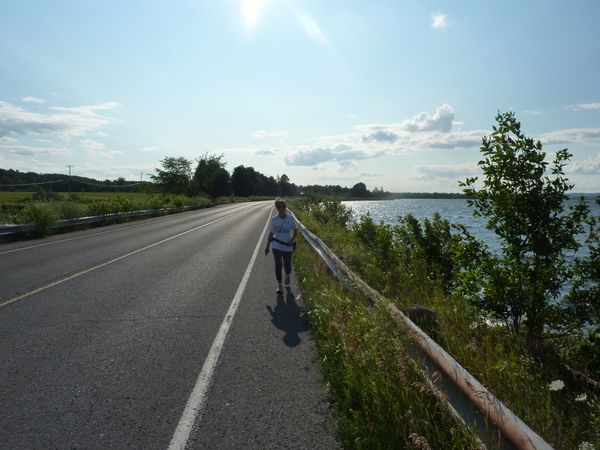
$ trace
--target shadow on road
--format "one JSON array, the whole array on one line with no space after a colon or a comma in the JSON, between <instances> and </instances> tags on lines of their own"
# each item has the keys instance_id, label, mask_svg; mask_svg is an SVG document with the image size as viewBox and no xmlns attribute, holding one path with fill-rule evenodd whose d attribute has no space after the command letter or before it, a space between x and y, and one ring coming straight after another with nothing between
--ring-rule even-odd
<instances>
[{"instance_id":1,"label":"shadow on road","mask_svg":"<svg viewBox=\"0 0 600 450\"><path fill-rule=\"evenodd\" d=\"M302 341L298 333L308 331L309 327L307 321L302 318L300 306L296 303L296 299L291 289L287 288L284 302L284 294L277 294L275 309L269 305L265 306L272 316L272 322L275 327L285 332L283 340L286 345L290 347L295 347Z\"/></svg>"}]
</instances>

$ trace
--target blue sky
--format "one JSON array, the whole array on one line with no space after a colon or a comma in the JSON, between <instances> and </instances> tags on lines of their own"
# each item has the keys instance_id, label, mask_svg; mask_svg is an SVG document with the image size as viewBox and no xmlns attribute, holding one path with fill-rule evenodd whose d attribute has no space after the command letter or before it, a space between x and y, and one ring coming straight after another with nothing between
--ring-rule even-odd
<instances>
[{"instance_id":1,"label":"blue sky","mask_svg":"<svg viewBox=\"0 0 600 450\"><path fill-rule=\"evenodd\" d=\"M599 192L600 184L600 2L580 1L474 2L311 0L103 1L60 1L4 0L0 5L0 168L64 173L72 163L74 174L111 179L122 176L132 180L151 173L163 156L185 156L192 159L207 152L223 154L230 170L239 164L250 165L268 175L287 174L296 184L352 184L360 181L392 191L458 191L457 180L477 173L481 136L490 132L497 111L514 110L528 135L541 139L549 153L567 146L575 156L567 171L576 191Z\"/></svg>"}]
</instances>

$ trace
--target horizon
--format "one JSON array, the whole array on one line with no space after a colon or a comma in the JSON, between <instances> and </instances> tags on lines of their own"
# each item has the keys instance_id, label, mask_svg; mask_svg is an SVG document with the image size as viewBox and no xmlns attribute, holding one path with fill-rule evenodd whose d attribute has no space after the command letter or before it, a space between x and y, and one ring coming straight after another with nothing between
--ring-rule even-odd
<instances>
[{"instance_id":1,"label":"horizon","mask_svg":"<svg viewBox=\"0 0 600 450\"><path fill-rule=\"evenodd\" d=\"M460 191L392 191L384 190L384 193L393 195L400 194L422 194L433 195L437 194L442 195L466 195ZM576 196L580 195L585 196L600 196L600 191L595 192L591 191L589 192L568 191L567 195L572 196ZM88 178L99 182L106 181L115 182L119 179L106 179L102 180L95 178L72 174L72 176L75 177ZM144 183L154 183L149 180L142 180L142 181L131 178L124 181L137 184ZM28 172L30 173L34 173L40 176L51 175L64 175L68 178L68 174L58 173L46 173ZM306 185L297 183L292 179L289 181L299 187L313 186L315 184ZM352 188L352 185L339 185L340 187L348 189ZM106 187L119 187L119 185L106 185ZM374 198L373 200L386 200L382 198ZM362 182L360 179L353 184ZM373 187L379 189L378 185ZM263 175L270 176L267 173ZM4 186L1 184L0 188Z\"/></svg>"},{"instance_id":2,"label":"horizon","mask_svg":"<svg viewBox=\"0 0 600 450\"><path fill-rule=\"evenodd\" d=\"M556 1L509 2L500 9L476 2L453 4L429 1L403 5L389 0L374 2L297 0L181 1L171 5L153 1L140 6L110 1L95 4L65 0L49 3L38 1L0 4L0 54L4 62L0 74L0 167L28 172L68 173L67 165L73 165L73 175L99 179L147 179L164 156L183 156L191 160L206 153L223 154L229 171L239 165L251 166L268 176L287 174L296 185L351 185L360 182L395 193L460 193L457 181L477 174L481 137L490 133L497 111L514 111L526 135L541 140L550 159L556 150L567 147L574 156L565 171L577 194L600 193L600 59L600 31L597 26L600 5L590 0L569 4Z\"/></svg>"}]
</instances>

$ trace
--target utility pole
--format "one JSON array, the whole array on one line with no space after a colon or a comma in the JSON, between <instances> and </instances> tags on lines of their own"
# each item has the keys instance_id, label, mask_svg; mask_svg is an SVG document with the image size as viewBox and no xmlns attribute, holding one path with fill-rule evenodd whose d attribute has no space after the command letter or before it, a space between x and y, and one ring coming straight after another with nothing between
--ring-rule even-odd
<instances>
[{"instance_id":1,"label":"utility pole","mask_svg":"<svg viewBox=\"0 0 600 450\"><path fill-rule=\"evenodd\" d=\"M69 169L68 190L69 188L69 201L71 198L71 170L73 166L74 165L67 165L67 166Z\"/></svg>"}]
</instances>

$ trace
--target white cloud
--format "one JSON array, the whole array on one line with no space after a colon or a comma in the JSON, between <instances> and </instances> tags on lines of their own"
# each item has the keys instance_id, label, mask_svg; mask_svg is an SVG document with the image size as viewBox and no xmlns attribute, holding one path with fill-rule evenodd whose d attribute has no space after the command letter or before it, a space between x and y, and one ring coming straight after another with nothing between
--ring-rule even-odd
<instances>
[{"instance_id":1,"label":"white cloud","mask_svg":"<svg viewBox=\"0 0 600 450\"><path fill-rule=\"evenodd\" d=\"M63 147L43 147L19 145L2 145L0 148L0 154L7 154L21 156L39 156L43 155L60 156L65 156L72 155L73 151L69 148Z\"/></svg>"},{"instance_id":2,"label":"white cloud","mask_svg":"<svg viewBox=\"0 0 600 450\"><path fill-rule=\"evenodd\" d=\"M279 142L283 143L287 140L288 136L288 132L284 130L279 131L275 130L275 131L259 130L252 132L251 137L255 139L274 138L279 140Z\"/></svg>"},{"instance_id":3,"label":"white cloud","mask_svg":"<svg viewBox=\"0 0 600 450\"><path fill-rule=\"evenodd\" d=\"M28 103L42 104L45 103L45 100L37 97L31 96L26 96L21 98L21 101Z\"/></svg>"},{"instance_id":4,"label":"white cloud","mask_svg":"<svg viewBox=\"0 0 600 450\"><path fill-rule=\"evenodd\" d=\"M572 162L566 167L565 171L568 173L583 175L600 175L600 153L595 154L597 155L590 156L586 159Z\"/></svg>"},{"instance_id":5,"label":"white cloud","mask_svg":"<svg viewBox=\"0 0 600 450\"><path fill-rule=\"evenodd\" d=\"M0 136L0 143L14 143L18 142L18 139L8 136ZM48 142L50 142L49 140Z\"/></svg>"},{"instance_id":6,"label":"white cloud","mask_svg":"<svg viewBox=\"0 0 600 450\"><path fill-rule=\"evenodd\" d=\"M455 123L455 113L453 107L447 104L444 104L436 108L434 115L427 112L422 112L406 120L397 124L377 125L379 124L363 125L359 125L354 128L363 131L363 142L395 142L403 135L417 133L431 132L450 133Z\"/></svg>"},{"instance_id":7,"label":"white cloud","mask_svg":"<svg viewBox=\"0 0 600 450\"><path fill-rule=\"evenodd\" d=\"M335 161L339 162L372 158L382 155L382 152L374 152L361 149L356 149L347 145L339 145L332 148L311 148L298 150L288 155L285 159L286 164L293 166L311 166L330 161Z\"/></svg>"},{"instance_id":8,"label":"white cloud","mask_svg":"<svg viewBox=\"0 0 600 450\"><path fill-rule=\"evenodd\" d=\"M398 140L399 136L391 131L383 130L377 130L369 134L363 135L362 142L387 142L392 143Z\"/></svg>"},{"instance_id":9,"label":"white cloud","mask_svg":"<svg viewBox=\"0 0 600 450\"><path fill-rule=\"evenodd\" d=\"M81 136L115 122L113 118L98 113L98 111L107 111L119 105L115 102L110 102L97 105L74 107L52 107L43 112L33 112L0 100L0 136L13 135L23 135L32 133L41 134L47 133L59 136L64 140L69 140L75 136Z\"/></svg>"},{"instance_id":10,"label":"white cloud","mask_svg":"<svg viewBox=\"0 0 600 450\"><path fill-rule=\"evenodd\" d=\"M431 14L431 26L433 29L440 30L447 28L450 24L448 20L447 15L438 11Z\"/></svg>"},{"instance_id":11,"label":"white cloud","mask_svg":"<svg viewBox=\"0 0 600 450\"><path fill-rule=\"evenodd\" d=\"M558 145L574 143L587 143L599 140L600 138L600 128L573 128L567 129L557 130L542 134L539 139L543 144L552 145Z\"/></svg>"},{"instance_id":12,"label":"white cloud","mask_svg":"<svg viewBox=\"0 0 600 450\"><path fill-rule=\"evenodd\" d=\"M526 110L522 111L523 114L530 115L539 116L543 114L543 112L538 110Z\"/></svg>"},{"instance_id":13,"label":"white cloud","mask_svg":"<svg viewBox=\"0 0 600 450\"><path fill-rule=\"evenodd\" d=\"M383 174L380 172L361 172L360 175L362 177L381 177Z\"/></svg>"},{"instance_id":14,"label":"white cloud","mask_svg":"<svg viewBox=\"0 0 600 450\"><path fill-rule=\"evenodd\" d=\"M91 139L85 139L81 141L81 146L86 149L99 151L105 149L105 145L99 142L95 141Z\"/></svg>"},{"instance_id":15,"label":"white cloud","mask_svg":"<svg viewBox=\"0 0 600 450\"><path fill-rule=\"evenodd\" d=\"M356 124L349 133L321 137L313 139L314 145L288 146L281 146L277 152L287 155L285 159L286 164L294 166L312 166L330 161L354 161L378 157L382 155L420 152L427 149L442 149L475 148L481 145L482 136L489 134L489 130L473 130L463 131L455 129L461 123L456 121L453 107L444 103L433 113L423 112L397 123L381 124ZM258 154L273 154L272 149L262 150ZM255 133L257 137L267 135L264 130Z\"/></svg>"},{"instance_id":16,"label":"white cloud","mask_svg":"<svg viewBox=\"0 0 600 450\"><path fill-rule=\"evenodd\" d=\"M453 108L449 104L444 104L437 108L435 113L432 115L426 112L422 112L403 123L403 128L408 131L420 132L425 131L432 131L449 132L451 131L455 115Z\"/></svg>"},{"instance_id":17,"label":"white cloud","mask_svg":"<svg viewBox=\"0 0 600 450\"><path fill-rule=\"evenodd\" d=\"M456 178L479 174L481 172L477 165L473 164L468 164L446 165L438 164L440 165L423 165L414 167L414 174L416 179L439 178L449 178L456 179Z\"/></svg>"},{"instance_id":18,"label":"white cloud","mask_svg":"<svg viewBox=\"0 0 600 450\"><path fill-rule=\"evenodd\" d=\"M141 152L159 152L161 149L161 147L157 146L145 146L140 149Z\"/></svg>"},{"instance_id":19,"label":"white cloud","mask_svg":"<svg viewBox=\"0 0 600 450\"><path fill-rule=\"evenodd\" d=\"M271 156L276 154L277 153L275 150L269 149L262 149L257 151L256 150L256 155L265 156Z\"/></svg>"},{"instance_id":20,"label":"white cloud","mask_svg":"<svg viewBox=\"0 0 600 450\"><path fill-rule=\"evenodd\" d=\"M600 102L593 102L591 103L585 103L574 105L572 105L568 108L575 111L582 110L600 110Z\"/></svg>"}]
</instances>

